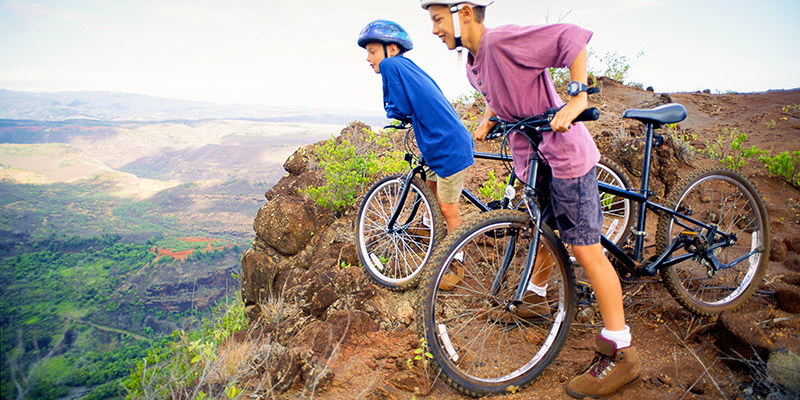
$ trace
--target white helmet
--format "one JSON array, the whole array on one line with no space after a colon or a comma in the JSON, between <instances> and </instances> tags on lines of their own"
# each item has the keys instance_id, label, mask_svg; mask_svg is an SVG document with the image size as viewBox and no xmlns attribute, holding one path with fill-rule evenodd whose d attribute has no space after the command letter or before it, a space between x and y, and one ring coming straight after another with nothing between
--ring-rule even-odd
<instances>
[{"instance_id":1,"label":"white helmet","mask_svg":"<svg viewBox=\"0 0 800 400\"><path fill-rule=\"evenodd\" d=\"M477 6L487 6L492 4L495 0L475 0L457 1L449 0L451 1L437 0L420 0L420 4L423 9L427 9L431 5L437 4L441 5L452 6L464 3L466 3Z\"/></svg>"},{"instance_id":2,"label":"white helmet","mask_svg":"<svg viewBox=\"0 0 800 400\"><path fill-rule=\"evenodd\" d=\"M459 11L465 3L474 6L487 6L492 4L495 0L468 0L464 1L452 0L420 0L420 4L423 9L427 10L428 7L432 5L443 5L448 6L453 17L453 28L456 47L459 55L459 62L461 59L462 43L461 38L460 25L456 20Z\"/></svg>"}]
</instances>

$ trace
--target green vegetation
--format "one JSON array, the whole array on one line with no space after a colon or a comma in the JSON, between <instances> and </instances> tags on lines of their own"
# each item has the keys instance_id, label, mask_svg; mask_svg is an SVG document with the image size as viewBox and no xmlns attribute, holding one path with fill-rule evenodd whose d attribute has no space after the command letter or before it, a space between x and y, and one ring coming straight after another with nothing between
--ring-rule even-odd
<instances>
[{"instance_id":1,"label":"green vegetation","mask_svg":"<svg viewBox=\"0 0 800 400\"><path fill-rule=\"evenodd\" d=\"M629 86L636 87L641 89L643 85L640 83L628 81L628 74L631 67L631 61L628 56L622 55L616 52L607 52L602 56L597 56L593 49L588 48L587 54L588 64L587 66L590 86L593 84L592 80L600 76L604 76ZM568 68L548 68L554 83L558 87L565 87L571 80ZM643 56L645 52L641 52L636 55L636 59Z\"/></svg>"},{"instance_id":2,"label":"green vegetation","mask_svg":"<svg viewBox=\"0 0 800 400\"><path fill-rule=\"evenodd\" d=\"M770 174L785 180L795 186L800 187L800 151L785 151L772 157L770 151L760 149L754 146L747 148L742 144L748 139L747 134L740 133L737 128L730 129L724 128L723 133L708 145L701 153L717 161L722 165L731 169L738 171L746 167L750 159L755 158L761 162Z\"/></svg>"},{"instance_id":3,"label":"green vegetation","mask_svg":"<svg viewBox=\"0 0 800 400\"><path fill-rule=\"evenodd\" d=\"M722 165L734 170L739 171L748 165L748 160L753 157L761 155L764 152L753 146L747 148L743 147L743 143L747 140L747 134L740 133L737 128L728 129L724 128L722 133L704 149L700 152L710 158L719 161ZM729 144L727 140L731 140Z\"/></svg>"},{"instance_id":4,"label":"green vegetation","mask_svg":"<svg viewBox=\"0 0 800 400\"><path fill-rule=\"evenodd\" d=\"M478 190L483 198L489 201L502 199L504 195L506 186L508 185L508 179L504 180L496 176L493 169L489 171L487 180L484 184L480 186Z\"/></svg>"},{"instance_id":5,"label":"green vegetation","mask_svg":"<svg viewBox=\"0 0 800 400\"><path fill-rule=\"evenodd\" d=\"M365 129L363 133L347 133L337 138L332 137L322 146L316 149L326 183L318 187L310 185L305 192L321 206L340 212L355 204L357 198L366 188L367 184L380 174L401 171L405 166L399 151L394 151L389 131L376 132Z\"/></svg>"},{"instance_id":6,"label":"green vegetation","mask_svg":"<svg viewBox=\"0 0 800 400\"><path fill-rule=\"evenodd\" d=\"M130 357L140 357L149 345L147 341L134 339L131 333L125 341L119 341L120 335L101 330L99 334L93 327L116 326L115 316L109 314L119 307L119 299L112 296L121 279L139 269L154 257L143 245L119 243L117 234L88 239L53 235L45 240L35 243L31 252L3 259L0 263L0 286L3 298L0 308L3 336L0 345L4 361L0 390L0 398L14 398L17 391L15 384L28 393L27 398L48 399L64 396L71 386L96 386L124 377L128 370ZM100 388L100 392L112 394L119 392L118 384Z\"/></svg>"},{"instance_id":7,"label":"green vegetation","mask_svg":"<svg viewBox=\"0 0 800 400\"><path fill-rule=\"evenodd\" d=\"M794 151L790 154L787 150L773 157L769 155L769 152L765 152L759 155L758 158L772 175L779 177L785 180L796 187L800 187L800 151Z\"/></svg>"},{"instance_id":8,"label":"green vegetation","mask_svg":"<svg viewBox=\"0 0 800 400\"><path fill-rule=\"evenodd\" d=\"M176 397L183 398L205 398L210 395L196 385L210 375L212 366L217 357L217 350L220 345L231 333L244 329L246 325L243 305L240 300L236 301L232 300L221 307L216 308L210 320L204 320L200 329L187 332L182 330L173 332L171 336L148 352L136 365L133 371L123 382L128 399L144 399ZM232 400L241 391L234 380L225 384L225 395Z\"/></svg>"},{"instance_id":9,"label":"green vegetation","mask_svg":"<svg viewBox=\"0 0 800 400\"><path fill-rule=\"evenodd\" d=\"M71 387L91 387L87 398L103 399L123 395L120 379L129 376L133 361L144 357L154 341L168 332L157 332L150 326L143 326L141 322L154 316L163 323L190 325L197 310L168 313L147 306L147 293L136 292L138 286L128 284L134 276L155 267L146 268L156 256L148 250L157 243L174 243L175 239L157 237L143 243L123 243L120 234L109 234L88 238L52 234L27 246L26 251L0 259L0 308L2 335L0 350L3 360L3 368L0 377L0 398L15 398L20 390L25 394L24 398L53 399L65 396ZM242 250L235 246L211 253L199 252L194 262L209 261ZM172 269L171 263L162 268Z\"/></svg>"}]
</instances>

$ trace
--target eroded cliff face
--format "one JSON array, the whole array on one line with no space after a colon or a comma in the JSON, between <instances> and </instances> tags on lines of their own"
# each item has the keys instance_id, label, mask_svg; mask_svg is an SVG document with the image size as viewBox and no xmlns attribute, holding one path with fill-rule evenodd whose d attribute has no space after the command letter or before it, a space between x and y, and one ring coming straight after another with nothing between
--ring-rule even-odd
<instances>
[{"instance_id":1,"label":"eroded cliff face","mask_svg":"<svg viewBox=\"0 0 800 400\"><path fill-rule=\"evenodd\" d=\"M249 321L256 321L264 316L260 304L278 299L295 303L304 315L323 321L336 311L360 311L369 315L378 326L389 327L397 322L397 310L384 301L380 291L360 268L354 242L354 206L338 216L329 210L318 206L301 191L309 186L323 184L314 149L317 144L299 148L286 162L284 167L288 174L265 194L267 201L257 213L253 226L256 233L253 246L245 252L242 261L242 296ZM365 125L354 121L342 133L361 134ZM410 309L404 315L406 324L410 323Z\"/></svg>"}]
</instances>

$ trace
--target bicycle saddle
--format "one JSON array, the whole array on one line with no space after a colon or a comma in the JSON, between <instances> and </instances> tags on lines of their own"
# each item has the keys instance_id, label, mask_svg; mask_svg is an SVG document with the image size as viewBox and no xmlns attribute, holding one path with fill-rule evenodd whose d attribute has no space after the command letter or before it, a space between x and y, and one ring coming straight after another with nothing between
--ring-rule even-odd
<instances>
[{"instance_id":1,"label":"bicycle saddle","mask_svg":"<svg viewBox=\"0 0 800 400\"><path fill-rule=\"evenodd\" d=\"M669 104L662 105L652 109L630 109L623 111L622 118L634 119L646 124L667 124L680 122L685 119L687 115L685 107L683 105L676 103Z\"/></svg>"}]
</instances>

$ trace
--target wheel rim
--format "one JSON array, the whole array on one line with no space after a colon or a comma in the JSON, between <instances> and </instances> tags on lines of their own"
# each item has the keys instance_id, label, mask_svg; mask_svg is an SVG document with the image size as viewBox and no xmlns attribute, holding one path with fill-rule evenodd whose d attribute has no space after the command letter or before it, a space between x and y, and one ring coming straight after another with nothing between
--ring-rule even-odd
<instances>
[{"instance_id":1,"label":"wheel rim","mask_svg":"<svg viewBox=\"0 0 800 400\"><path fill-rule=\"evenodd\" d=\"M529 242L517 243L515 256L506 276L505 284L492 296L491 284L511 236L496 239L488 237L489 232L504 232L510 228L520 228L519 224L505 223L492 224L471 234L468 238L462 241L463 246L452 252L444 264L451 267L441 269L436 279L437 288L448 270L456 268L456 262L464 268L464 279L451 291L435 290L431 319L435 328L437 350L449 369L466 380L488 385L502 386L522 377L532 379L542 371L556 355L560 336L566 334L568 309L568 287L565 271L556 265L547 281L547 300L552 311L550 315L524 320L513 316L508 324L500 318L504 304L513 297L528 247ZM552 243L546 242L545 252L552 255L557 252ZM464 263L454 260L454 255L459 251L463 251ZM564 260L551 255L550 260Z\"/></svg>"},{"instance_id":2,"label":"wheel rim","mask_svg":"<svg viewBox=\"0 0 800 400\"><path fill-rule=\"evenodd\" d=\"M632 214L632 206L631 201L622 197L612 195L601 191L600 194L601 208L604 216L602 232L612 243L618 244L620 240L626 234L625 229L628 225ZM611 169L602 164L597 164L597 181L618 187L625 188L624 180Z\"/></svg>"},{"instance_id":3,"label":"wheel rim","mask_svg":"<svg viewBox=\"0 0 800 400\"><path fill-rule=\"evenodd\" d=\"M398 205L405 180L400 178L385 181L370 192L365 201L359 221L358 237L359 249L363 257L362 261L372 274L388 284L400 285L415 277L429 257L432 249L433 229L427 229L428 236L410 233L407 228L422 223L423 215L431 215L431 206L426 198L424 198L413 184L394 228L390 233L387 227L392 214ZM411 215L415 198L421 203L416 215Z\"/></svg>"},{"instance_id":4,"label":"wheel rim","mask_svg":"<svg viewBox=\"0 0 800 400\"><path fill-rule=\"evenodd\" d=\"M736 235L737 240L734 245L716 250L714 254L724 264L730 263L757 249L764 248L764 233L766 222L759 211L758 202L750 191L735 179L722 175L712 175L699 180L687 189L676 204L676 209L682 212L691 210L691 217L710 224L717 225L722 232ZM695 302L704 307L712 308L725 306L737 300L752 284L758 273L759 265L762 261L763 253L755 253L730 268L717 271L713 276L708 276L709 269L702 260L689 260L671 267L678 288ZM671 241L681 229L673 220L669 223L668 237Z\"/></svg>"}]
</instances>

